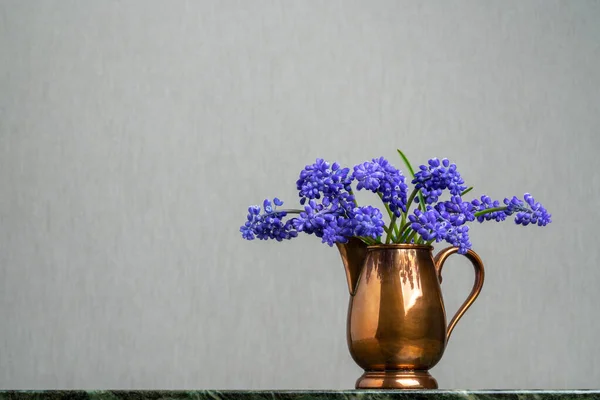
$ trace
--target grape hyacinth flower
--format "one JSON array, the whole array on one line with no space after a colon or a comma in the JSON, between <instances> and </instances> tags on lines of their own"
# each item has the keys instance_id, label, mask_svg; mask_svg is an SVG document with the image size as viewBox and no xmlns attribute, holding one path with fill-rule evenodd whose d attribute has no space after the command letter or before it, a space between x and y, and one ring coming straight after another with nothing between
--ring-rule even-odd
<instances>
[{"instance_id":1,"label":"grape hyacinth flower","mask_svg":"<svg viewBox=\"0 0 600 400\"><path fill-rule=\"evenodd\" d=\"M382 201L389 206L390 210L397 217L401 216L402 212L406 212L407 194L408 187L405 182L405 178L399 170L394 167L386 160L382 156L378 159L374 159L370 162L365 162L354 167L353 178L358 181L357 190L365 189L380 194Z\"/></svg>"},{"instance_id":2,"label":"grape hyacinth flower","mask_svg":"<svg viewBox=\"0 0 600 400\"><path fill-rule=\"evenodd\" d=\"M415 172L405 155L397 150L412 176L413 189L407 201L408 188L403 174L382 157L356 165L352 172L336 162L330 163L320 158L302 170L296 183L303 209L277 210L284 203L277 199L264 201L262 207L252 205L248 210L247 222L240 228L243 238L250 240L257 238L262 240L273 239L280 241L295 237L301 232L319 237L325 244L345 243L353 236L368 245L398 243L428 244L445 241L458 248L458 253L465 254L471 247L468 222L503 221L512 215L516 224L545 226L551 222L551 214L527 192L522 199L515 197L504 199L503 203L485 195L470 201L463 201L464 195L473 188L467 189L455 165L445 158L441 160L433 158ZM363 189L376 193L384 204L390 217L388 227L379 208L358 205L351 188L355 179L358 191ZM450 193L449 200L439 200L445 190ZM296 214L295 218L286 218L290 214Z\"/></svg>"},{"instance_id":3,"label":"grape hyacinth flower","mask_svg":"<svg viewBox=\"0 0 600 400\"><path fill-rule=\"evenodd\" d=\"M330 247L334 245L334 243L344 243L348 242L348 238L353 236L353 231L351 225L351 220L341 217L337 217L332 220L327 224L323 230L322 235L322 243L327 243Z\"/></svg>"},{"instance_id":4,"label":"grape hyacinth flower","mask_svg":"<svg viewBox=\"0 0 600 400\"><path fill-rule=\"evenodd\" d=\"M356 207L350 211L348 211L340 207L336 208L335 207L327 208L322 204L318 204L313 198L305 207L304 211L296 218L291 221L296 231L314 235L323 239L321 241L331 246L335 243L343 243L347 242L348 238L355 236L376 238L382 235L384 223L381 212L377 209L371 206L361 207Z\"/></svg>"},{"instance_id":5,"label":"grape hyacinth flower","mask_svg":"<svg viewBox=\"0 0 600 400\"><path fill-rule=\"evenodd\" d=\"M450 162L445 158L440 162L437 158L433 158L428 161L428 166L421 165L419 171L415 173L412 183L415 184L415 189L420 189L424 197L427 204L431 204L436 203L443 190L448 189L452 195L460 195L466 188L464 181L456 169L456 165Z\"/></svg>"},{"instance_id":6,"label":"grape hyacinth flower","mask_svg":"<svg viewBox=\"0 0 600 400\"><path fill-rule=\"evenodd\" d=\"M264 214L261 214L261 210L259 206L250 206L248 210L247 222L239 228L243 238L248 240L252 240L256 237L262 240L273 239L280 241L286 239L290 239L297 236L298 232L293 227L291 221L283 222L282 218L286 216L286 212L280 211L276 211L276 206L280 206L284 203L276 197L273 201L274 207L269 199L265 199L263 203Z\"/></svg>"},{"instance_id":7,"label":"grape hyacinth flower","mask_svg":"<svg viewBox=\"0 0 600 400\"><path fill-rule=\"evenodd\" d=\"M435 207L427 206L427 210L423 212L417 208L413 215L408 216L411 223L411 228L420 235L423 240L428 242L433 241L440 242L443 240L459 248L458 254L466 254L471 247L468 232L469 228L465 225L458 226L452 223L449 218L452 215L445 211L440 212Z\"/></svg>"},{"instance_id":8,"label":"grape hyacinth flower","mask_svg":"<svg viewBox=\"0 0 600 400\"><path fill-rule=\"evenodd\" d=\"M334 220L336 216L336 212L326 208L323 204L319 204L312 198L306 206L305 204L304 211L300 212L299 216L293 219L292 222L294 227L297 231L309 234L314 234L318 237L322 237L324 229L326 228L328 224Z\"/></svg>"},{"instance_id":9,"label":"grape hyacinth flower","mask_svg":"<svg viewBox=\"0 0 600 400\"><path fill-rule=\"evenodd\" d=\"M489 212L478 216L477 219L479 223L486 221L494 220L498 222L505 220L507 216L513 214L508 210L500 210L500 202L496 200L494 202L488 195L481 195L480 200L476 199L472 200L471 203L474 207L476 211L482 211L492 209L498 209L498 210Z\"/></svg>"},{"instance_id":10,"label":"grape hyacinth flower","mask_svg":"<svg viewBox=\"0 0 600 400\"><path fill-rule=\"evenodd\" d=\"M335 199L343 204L351 203L355 200L351 194L351 188L350 186L352 179L349 175L349 168L342 168L336 161L332 165L323 159L318 158L314 164L306 166L301 172L296 184L299 194L301 198L300 202L303 206L307 200L323 198L325 204Z\"/></svg>"},{"instance_id":11,"label":"grape hyacinth flower","mask_svg":"<svg viewBox=\"0 0 600 400\"><path fill-rule=\"evenodd\" d=\"M447 221L437 209L428 206L426 211L424 212L418 209L414 210L414 215L410 215L408 218L411 223L411 228L423 238L423 240L428 241L434 240L439 242L445 239L451 224L449 221Z\"/></svg>"},{"instance_id":12,"label":"grape hyacinth flower","mask_svg":"<svg viewBox=\"0 0 600 400\"><path fill-rule=\"evenodd\" d=\"M458 247L458 254L466 254L472 245L470 241L468 233L469 229L470 228L466 225L456 227L452 227L448 232L445 239L447 242L456 247Z\"/></svg>"},{"instance_id":13,"label":"grape hyacinth flower","mask_svg":"<svg viewBox=\"0 0 600 400\"><path fill-rule=\"evenodd\" d=\"M488 220L504 221L507 217L516 213L515 219L515 223L525 226L531 224L536 224L539 226L545 226L551 222L551 216L547 211L540 203L535 201L531 194L525 192L524 201L514 196L510 199L505 197L503 207L499 201L492 201L490 197L485 195L481 196L481 201L474 199L471 203L477 211L495 210L478 216L477 221L482 222Z\"/></svg>"},{"instance_id":14,"label":"grape hyacinth flower","mask_svg":"<svg viewBox=\"0 0 600 400\"><path fill-rule=\"evenodd\" d=\"M383 226L385 225L381 211L375 207L369 206L364 207L358 207L354 208L350 221L352 221L353 232L354 236L376 238L381 236L384 232Z\"/></svg>"},{"instance_id":15,"label":"grape hyacinth flower","mask_svg":"<svg viewBox=\"0 0 600 400\"><path fill-rule=\"evenodd\" d=\"M469 202L463 202L461 197L457 195L451 197L451 201L440 202L434 207L454 226L460 226L464 224L475 220L475 216L474 214L475 208L473 204Z\"/></svg>"},{"instance_id":16,"label":"grape hyacinth flower","mask_svg":"<svg viewBox=\"0 0 600 400\"><path fill-rule=\"evenodd\" d=\"M545 226L549 223L551 223L551 216L543 206L538 202L536 202L532 195L528 193L524 193L524 202L515 197L511 199L505 199L504 202L507 206L507 211L512 213L517 212L515 219L515 223L525 226L529 224L536 224L539 226Z\"/></svg>"}]
</instances>

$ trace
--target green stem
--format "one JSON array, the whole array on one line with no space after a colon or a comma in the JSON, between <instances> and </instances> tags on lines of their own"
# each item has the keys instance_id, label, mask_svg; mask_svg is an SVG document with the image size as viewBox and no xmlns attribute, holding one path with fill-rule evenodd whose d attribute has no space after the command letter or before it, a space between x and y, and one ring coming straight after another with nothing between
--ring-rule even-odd
<instances>
[{"instance_id":1,"label":"green stem","mask_svg":"<svg viewBox=\"0 0 600 400\"><path fill-rule=\"evenodd\" d=\"M386 238L386 244L389 244L391 239L392 239L391 234L394 229L398 230L395 224L397 218L395 213L391 219L391 220L390 224L388 228L388 234Z\"/></svg>"},{"instance_id":2,"label":"green stem","mask_svg":"<svg viewBox=\"0 0 600 400\"><path fill-rule=\"evenodd\" d=\"M409 197L406 207L406 212L402 213L402 217L401 221L400 226L404 227L406 223L406 219L409 211L410 211L410 207L415 197L419 191L415 188ZM397 237L399 237L401 232L402 232L403 228L402 228L398 234L397 232Z\"/></svg>"},{"instance_id":3,"label":"green stem","mask_svg":"<svg viewBox=\"0 0 600 400\"><path fill-rule=\"evenodd\" d=\"M397 237L401 239L404 237L407 230L408 229L410 228L411 222L409 221L402 225L399 231L400 231L400 233Z\"/></svg>"},{"instance_id":4,"label":"green stem","mask_svg":"<svg viewBox=\"0 0 600 400\"><path fill-rule=\"evenodd\" d=\"M408 213L416 195L420 192L418 189L414 189L410 196L409 197L407 203L407 210L406 214L408 214Z\"/></svg>"},{"instance_id":5,"label":"green stem","mask_svg":"<svg viewBox=\"0 0 600 400\"><path fill-rule=\"evenodd\" d=\"M373 238L367 237L357 237L361 240L366 244L368 245L372 245L376 244L376 242Z\"/></svg>"},{"instance_id":6,"label":"green stem","mask_svg":"<svg viewBox=\"0 0 600 400\"><path fill-rule=\"evenodd\" d=\"M299 214L303 212L304 212L304 210L292 209L279 209L267 214L270 214L283 212L288 213Z\"/></svg>"},{"instance_id":7,"label":"green stem","mask_svg":"<svg viewBox=\"0 0 600 400\"><path fill-rule=\"evenodd\" d=\"M502 211L506 210L509 207L505 206L502 206L504 207L498 207L487 209L480 211L476 212L474 215L476 218L483 215L493 212Z\"/></svg>"},{"instance_id":8,"label":"green stem","mask_svg":"<svg viewBox=\"0 0 600 400\"><path fill-rule=\"evenodd\" d=\"M414 232L408 236L405 242L406 243L410 243L412 239L416 236L417 232L416 231L412 231Z\"/></svg>"},{"instance_id":9,"label":"green stem","mask_svg":"<svg viewBox=\"0 0 600 400\"><path fill-rule=\"evenodd\" d=\"M397 149L397 151L407 167L413 179L415 177L415 173L413 168L405 154L399 149ZM424 198L421 192L421 190L418 190L419 203L420 205L419 206L423 211L426 210L426 206ZM411 204L412 206L412 201L407 202L407 210L406 214L408 214ZM412 197L413 199L414 201L414 197Z\"/></svg>"},{"instance_id":10,"label":"green stem","mask_svg":"<svg viewBox=\"0 0 600 400\"><path fill-rule=\"evenodd\" d=\"M462 192L461 191L461 196L463 196L472 190L473 190L473 187L472 186L466 189Z\"/></svg>"},{"instance_id":11,"label":"green stem","mask_svg":"<svg viewBox=\"0 0 600 400\"><path fill-rule=\"evenodd\" d=\"M423 211L427 210L426 209L426 204L423 196L420 190L419 193L419 208Z\"/></svg>"},{"instance_id":12,"label":"green stem","mask_svg":"<svg viewBox=\"0 0 600 400\"><path fill-rule=\"evenodd\" d=\"M406 231L403 237L402 242L403 243L409 243L408 240L409 237L416 231L409 227Z\"/></svg>"},{"instance_id":13,"label":"green stem","mask_svg":"<svg viewBox=\"0 0 600 400\"><path fill-rule=\"evenodd\" d=\"M404 213L403 212L402 217L400 224L400 227L404 227L406 224L406 214ZM398 229L397 225L395 225L396 234L396 238L399 238L401 233L402 229Z\"/></svg>"},{"instance_id":14,"label":"green stem","mask_svg":"<svg viewBox=\"0 0 600 400\"><path fill-rule=\"evenodd\" d=\"M390 219L393 218L393 214L389 207L389 205L387 203L383 202L383 195L381 193L377 193L380 198L384 204L385 207L387 212Z\"/></svg>"},{"instance_id":15,"label":"green stem","mask_svg":"<svg viewBox=\"0 0 600 400\"><path fill-rule=\"evenodd\" d=\"M394 220L395 217L393 212L390 209L388 204L383 201L383 196L381 193L377 193L384 205L390 219L390 220ZM388 236L386 238L386 244L388 241L388 239L390 235L390 230L386 229L386 227L384 227L384 229ZM391 230L391 226L390 224L390 228Z\"/></svg>"}]
</instances>

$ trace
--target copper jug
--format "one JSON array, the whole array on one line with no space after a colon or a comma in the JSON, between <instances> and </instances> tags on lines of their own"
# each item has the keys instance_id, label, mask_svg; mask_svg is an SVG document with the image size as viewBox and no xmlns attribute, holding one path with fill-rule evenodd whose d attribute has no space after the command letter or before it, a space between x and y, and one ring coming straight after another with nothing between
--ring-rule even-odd
<instances>
[{"instance_id":1,"label":"copper jug","mask_svg":"<svg viewBox=\"0 0 600 400\"><path fill-rule=\"evenodd\" d=\"M347 340L352 359L366 371L356 382L356 389L434 389L438 387L437 381L428 372L441 358L454 326L478 296L484 282L484 267L478 255L470 249L465 255L473 264L475 271L475 282L471 293L447 326L440 284L442 280L441 273L445 260L459 249L455 247L446 248L433 257L433 246L408 244L375 245L369 246L353 237L349 242L338 246L345 267L350 296L347 324Z\"/></svg>"}]
</instances>

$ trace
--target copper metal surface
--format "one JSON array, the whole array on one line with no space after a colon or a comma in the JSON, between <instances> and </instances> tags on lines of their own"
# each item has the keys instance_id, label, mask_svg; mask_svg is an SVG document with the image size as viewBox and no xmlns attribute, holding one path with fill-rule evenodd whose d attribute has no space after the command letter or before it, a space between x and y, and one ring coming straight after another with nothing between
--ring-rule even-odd
<instances>
[{"instance_id":1,"label":"copper metal surface","mask_svg":"<svg viewBox=\"0 0 600 400\"><path fill-rule=\"evenodd\" d=\"M342 259L346 273L348 287L350 295L354 295L354 291L367 253L367 245L359 239L355 238L350 238L348 242L344 244L336 243Z\"/></svg>"},{"instance_id":2,"label":"copper metal surface","mask_svg":"<svg viewBox=\"0 0 600 400\"><path fill-rule=\"evenodd\" d=\"M485 274L483 263L479 256L474 251L470 250L464 255L471 261L475 271L475 280L473 288L471 292L465 301L458 310L448 326L446 336L446 340L447 342L456 324L475 300L478 296L483 286ZM450 247L440 251L435 257L434 262L439 282L442 283L442 277L441 273L445 260L451 255L457 252L458 248L454 247Z\"/></svg>"},{"instance_id":3,"label":"copper metal surface","mask_svg":"<svg viewBox=\"0 0 600 400\"><path fill-rule=\"evenodd\" d=\"M356 381L356 389L405 389L409 390L426 389L434 389L438 388L437 382L428 371L404 370L389 371L367 371Z\"/></svg>"},{"instance_id":4,"label":"copper metal surface","mask_svg":"<svg viewBox=\"0 0 600 400\"><path fill-rule=\"evenodd\" d=\"M483 284L484 274L483 264L477 254L471 251L466 255L474 265L476 275L474 288L446 329L446 319L440 284L442 267L447 257L456 252L456 248L443 249L434 260L431 246L404 244L367 246L357 240L353 240L345 244L338 244L346 272L350 297L347 326L347 337L350 353L357 364L366 371L356 383L356 388L379 388L402 389L437 388L437 382L427 371L441 359L448 339L456 323L477 297Z\"/></svg>"}]
</instances>

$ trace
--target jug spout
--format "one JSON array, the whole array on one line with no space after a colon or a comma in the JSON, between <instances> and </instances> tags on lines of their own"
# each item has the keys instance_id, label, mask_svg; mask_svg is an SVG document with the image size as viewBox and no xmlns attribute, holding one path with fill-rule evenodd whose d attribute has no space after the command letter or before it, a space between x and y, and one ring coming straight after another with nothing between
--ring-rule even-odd
<instances>
[{"instance_id":1,"label":"jug spout","mask_svg":"<svg viewBox=\"0 0 600 400\"><path fill-rule=\"evenodd\" d=\"M363 266L367 252L367 245L359 239L351 237L347 243L336 243L342 259L345 270L349 292L352 297L355 293L357 283Z\"/></svg>"}]
</instances>

